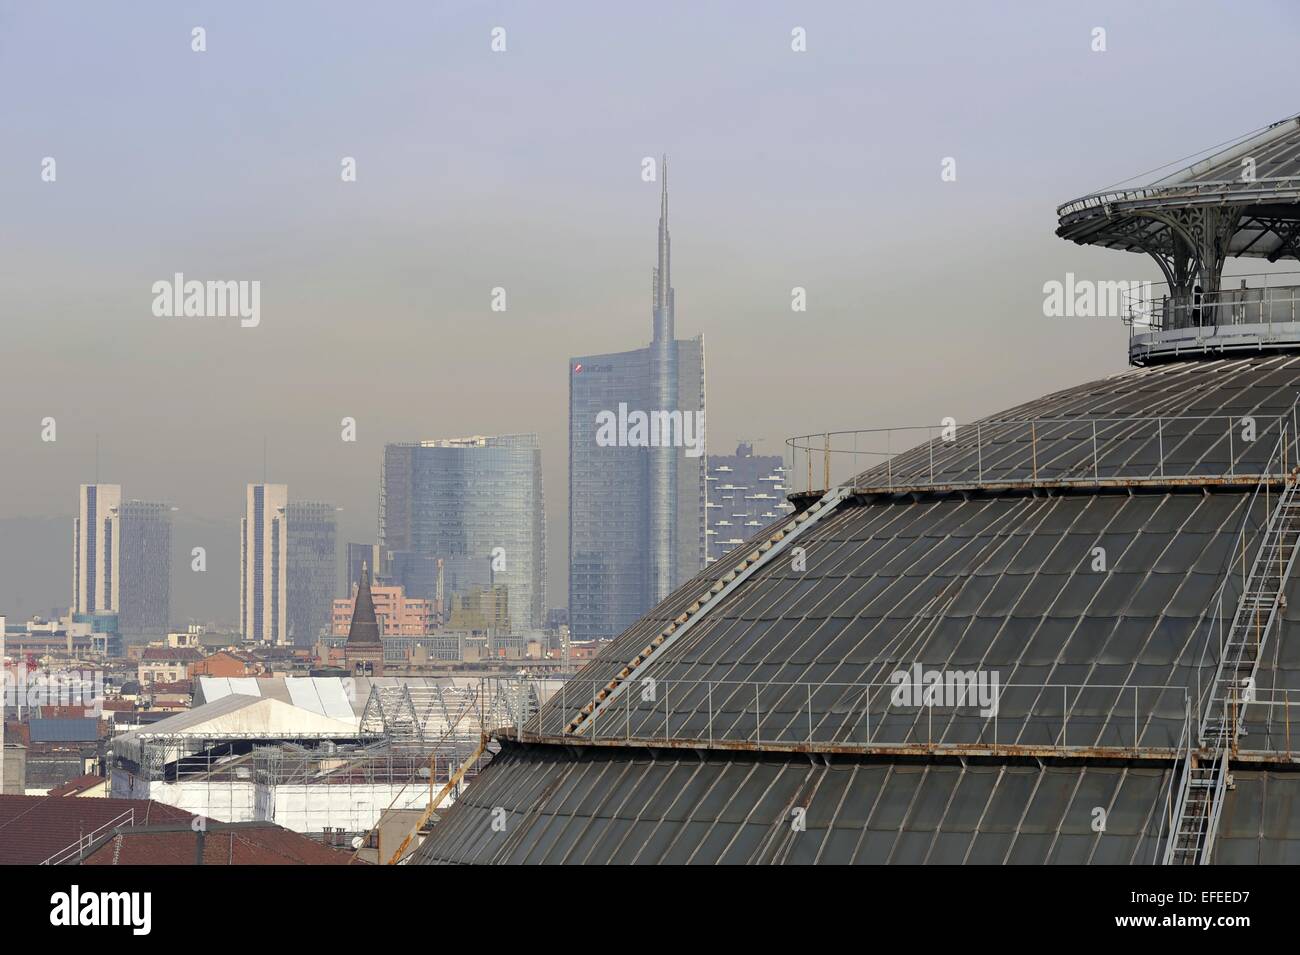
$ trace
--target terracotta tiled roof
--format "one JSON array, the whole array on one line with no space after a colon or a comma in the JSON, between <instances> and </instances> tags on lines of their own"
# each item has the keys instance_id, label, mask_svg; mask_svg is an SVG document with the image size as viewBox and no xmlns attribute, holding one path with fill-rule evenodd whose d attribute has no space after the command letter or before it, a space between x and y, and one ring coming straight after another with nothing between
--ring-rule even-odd
<instances>
[{"instance_id":1,"label":"terracotta tiled roof","mask_svg":"<svg viewBox=\"0 0 1300 955\"><path fill-rule=\"evenodd\" d=\"M141 662L159 661L195 662L203 659L203 654L194 648L146 647L141 656Z\"/></svg>"},{"instance_id":2,"label":"terracotta tiled roof","mask_svg":"<svg viewBox=\"0 0 1300 955\"><path fill-rule=\"evenodd\" d=\"M168 694L192 694L193 690L192 682L187 680L163 683L162 682L149 684L145 691L147 695Z\"/></svg>"},{"instance_id":3,"label":"terracotta tiled roof","mask_svg":"<svg viewBox=\"0 0 1300 955\"><path fill-rule=\"evenodd\" d=\"M60 786L50 790L46 795L50 796L73 796L107 782L106 778L91 774L74 778Z\"/></svg>"},{"instance_id":4,"label":"terracotta tiled roof","mask_svg":"<svg viewBox=\"0 0 1300 955\"><path fill-rule=\"evenodd\" d=\"M108 798L85 799L42 796L0 795L0 864L37 864L75 844L78 839L122 816L126 811L134 811L135 824L142 825L152 822L188 822L193 816L182 810L152 801Z\"/></svg>"},{"instance_id":5,"label":"terracotta tiled roof","mask_svg":"<svg viewBox=\"0 0 1300 955\"><path fill-rule=\"evenodd\" d=\"M150 800L65 798L72 793L57 794L83 781L103 782L97 777L82 777L45 796L0 796L0 864L37 864L74 846L79 840L103 828L95 842L88 843L82 865L194 865L197 837L191 825L195 817L188 812ZM229 826L211 822L204 838L204 863L212 865L343 865L353 863L352 853L328 847L308 837L268 822L245 823ZM134 817L122 818L130 810Z\"/></svg>"},{"instance_id":6,"label":"terracotta tiled roof","mask_svg":"<svg viewBox=\"0 0 1300 955\"><path fill-rule=\"evenodd\" d=\"M39 718L49 718L53 719L64 718L81 718L87 716L88 706L62 705L41 705L38 711Z\"/></svg>"},{"instance_id":7,"label":"terracotta tiled roof","mask_svg":"<svg viewBox=\"0 0 1300 955\"><path fill-rule=\"evenodd\" d=\"M351 853L328 847L306 836L269 823L249 823L209 830L203 838L204 865L347 865L353 861ZM119 840L110 836L83 859L82 865L194 865L198 835L188 827L176 828L164 827L166 831L125 831Z\"/></svg>"}]
</instances>

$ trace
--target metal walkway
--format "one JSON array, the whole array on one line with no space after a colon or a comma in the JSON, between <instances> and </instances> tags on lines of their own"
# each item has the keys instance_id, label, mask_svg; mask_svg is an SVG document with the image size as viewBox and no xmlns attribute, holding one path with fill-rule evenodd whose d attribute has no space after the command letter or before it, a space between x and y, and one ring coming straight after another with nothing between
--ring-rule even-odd
<instances>
[{"instance_id":1,"label":"metal walkway","mask_svg":"<svg viewBox=\"0 0 1300 955\"><path fill-rule=\"evenodd\" d=\"M1210 860L1226 790L1230 787L1229 756L1234 753L1242 727L1243 704L1253 698L1258 664L1283 602L1283 591L1294 565L1300 541L1300 486L1293 476L1284 486L1268 524L1219 655L1218 668L1205 705L1199 729L1200 751L1189 748L1184 758L1182 782L1164 858L1164 864L1206 864Z\"/></svg>"}]
</instances>

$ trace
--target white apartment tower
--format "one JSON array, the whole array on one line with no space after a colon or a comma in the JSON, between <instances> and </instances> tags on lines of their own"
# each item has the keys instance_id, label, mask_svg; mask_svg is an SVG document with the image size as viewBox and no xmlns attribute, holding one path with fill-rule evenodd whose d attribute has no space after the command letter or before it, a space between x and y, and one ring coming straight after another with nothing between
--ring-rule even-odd
<instances>
[{"instance_id":1,"label":"white apartment tower","mask_svg":"<svg viewBox=\"0 0 1300 955\"><path fill-rule=\"evenodd\" d=\"M80 488L78 515L74 523L73 613L116 613L120 611L120 587L121 485L83 484Z\"/></svg>"},{"instance_id":2,"label":"white apartment tower","mask_svg":"<svg viewBox=\"0 0 1300 955\"><path fill-rule=\"evenodd\" d=\"M246 490L246 509L241 524L241 583L240 606L241 630L246 639L270 645L311 645L330 625L333 598L337 587L336 530L333 505L314 501L290 501L286 484L249 484Z\"/></svg>"},{"instance_id":3,"label":"white apartment tower","mask_svg":"<svg viewBox=\"0 0 1300 955\"><path fill-rule=\"evenodd\" d=\"M241 523L241 589L240 608L241 630L246 639L280 646L287 642L288 548L287 523L288 493L286 484L249 484L246 489L246 511Z\"/></svg>"},{"instance_id":4,"label":"white apartment tower","mask_svg":"<svg viewBox=\"0 0 1300 955\"><path fill-rule=\"evenodd\" d=\"M123 499L120 485L96 484L80 485L79 507L74 526L73 589L72 610L73 614L117 614L119 631L126 637L161 637L167 632L169 621L170 565L170 509L167 504Z\"/></svg>"}]
</instances>

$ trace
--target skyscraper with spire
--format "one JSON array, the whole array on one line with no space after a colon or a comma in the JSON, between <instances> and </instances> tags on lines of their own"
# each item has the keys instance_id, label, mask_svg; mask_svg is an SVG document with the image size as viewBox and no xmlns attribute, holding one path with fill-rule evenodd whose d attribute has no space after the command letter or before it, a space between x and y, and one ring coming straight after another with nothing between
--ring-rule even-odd
<instances>
[{"instance_id":1,"label":"skyscraper with spire","mask_svg":"<svg viewBox=\"0 0 1300 955\"><path fill-rule=\"evenodd\" d=\"M640 350L570 358L569 559L569 618L573 640L615 637L677 586L700 571L705 564L705 368L703 338L676 339L675 296L671 278L667 157L661 165L661 198L656 265L652 275L652 340Z\"/></svg>"}]
</instances>

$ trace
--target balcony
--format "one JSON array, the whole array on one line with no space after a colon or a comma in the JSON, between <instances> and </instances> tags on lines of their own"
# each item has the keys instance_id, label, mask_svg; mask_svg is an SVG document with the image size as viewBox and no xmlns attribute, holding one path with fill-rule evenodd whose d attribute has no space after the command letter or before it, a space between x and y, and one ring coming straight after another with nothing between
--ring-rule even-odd
<instances>
[{"instance_id":1,"label":"balcony","mask_svg":"<svg viewBox=\"0 0 1300 955\"><path fill-rule=\"evenodd\" d=\"M1129 301L1124 321L1130 328L1129 357L1133 365L1207 356L1271 351L1286 348L1300 348L1300 284L1277 284L1279 279L1295 278L1297 273L1242 276L1223 279L1225 287L1214 293L1194 293L1190 296L1171 296L1163 285L1154 287L1151 295Z\"/></svg>"}]
</instances>

